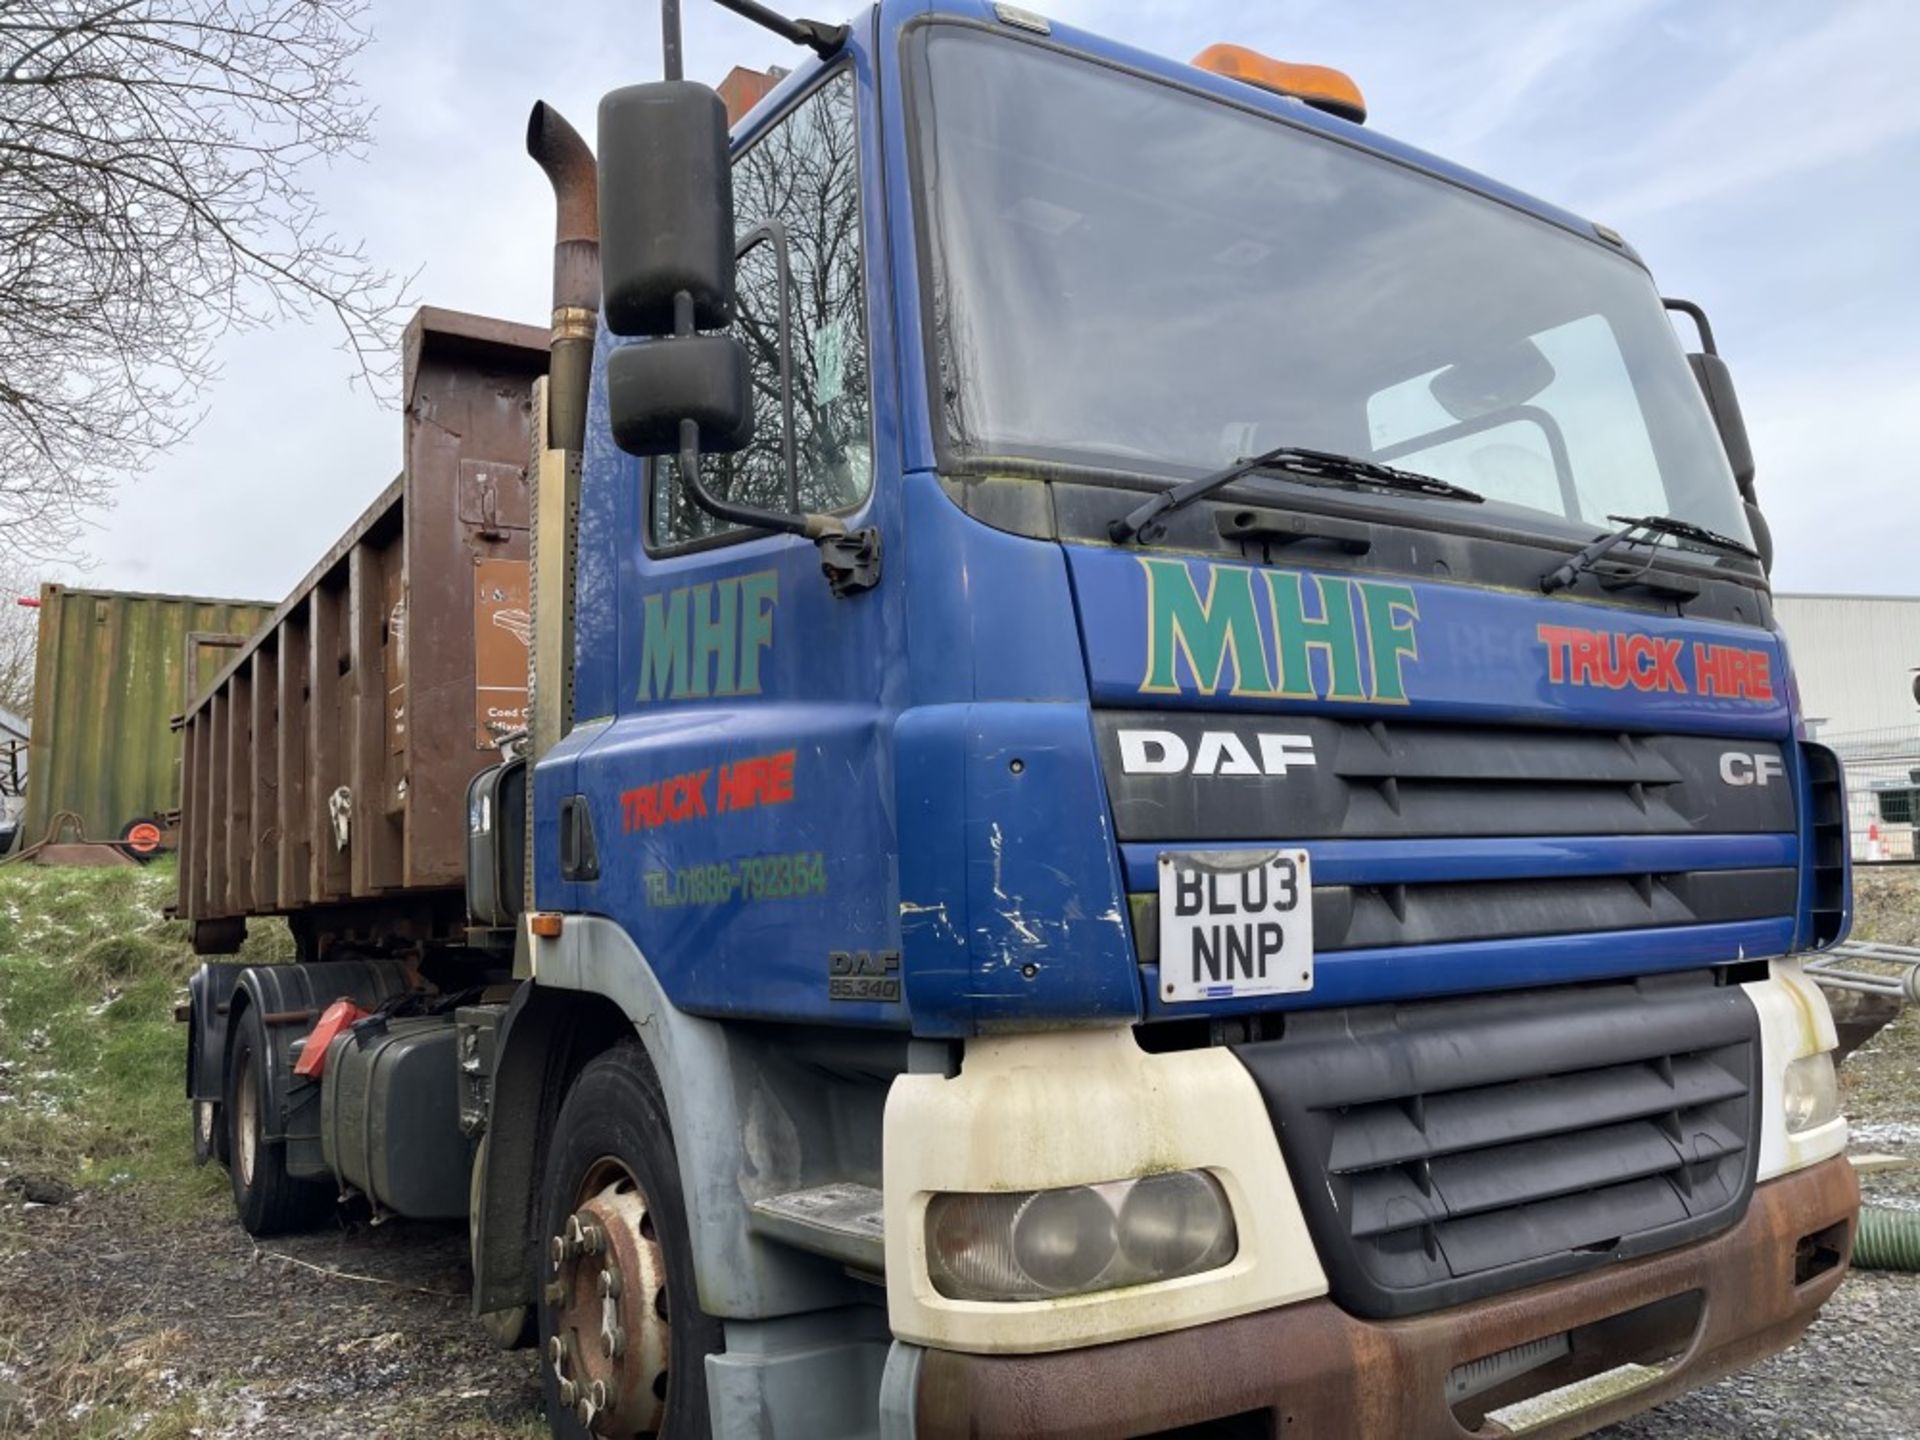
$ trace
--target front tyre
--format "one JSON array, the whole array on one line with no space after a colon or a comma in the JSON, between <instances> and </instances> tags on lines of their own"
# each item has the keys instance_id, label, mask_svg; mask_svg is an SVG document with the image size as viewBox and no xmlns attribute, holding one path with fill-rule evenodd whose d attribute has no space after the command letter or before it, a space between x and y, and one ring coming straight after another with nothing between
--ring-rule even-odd
<instances>
[{"instance_id":1,"label":"front tyre","mask_svg":"<svg viewBox=\"0 0 1920 1440\"><path fill-rule=\"evenodd\" d=\"M659 1435L664 1440L703 1440L710 1434L704 1358L721 1347L721 1327L699 1309L684 1202L664 1097L641 1045L630 1039L588 1063L567 1094L551 1138L542 1205L539 1329L546 1412L555 1437Z\"/></svg>"}]
</instances>

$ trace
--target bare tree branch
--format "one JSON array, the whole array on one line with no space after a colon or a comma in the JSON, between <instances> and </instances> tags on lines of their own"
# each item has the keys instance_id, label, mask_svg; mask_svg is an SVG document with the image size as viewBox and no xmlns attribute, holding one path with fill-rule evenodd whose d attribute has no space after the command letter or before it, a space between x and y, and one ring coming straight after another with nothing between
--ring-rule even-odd
<instances>
[{"instance_id":1,"label":"bare tree branch","mask_svg":"<svg viewBox=\"0 0 1920 1440\"><path fill-rule=\"evenodd\" d=\"M0 0L0 546L34 557L61 554L118 481L185 436L200 417L200 396L212 377L211 346L221 334L289 318L324 317L337 327L358 376L387 389L406 283L372 264L361 245L333 233L302 177L313 165L366 152L371 112L352 82L349 66L367 42L366 0Z\"/></svg>"},{"instance_id":2,"label":"bare tree branch","mask_svg":"<svg viewBox=\"0 0 1920 1440\"><path fill-rule=\"evenodd\" d=\"M40 591L26 570L0 559L0 707L23 719L31 719L34 694L35 666L40 610L18 604L21 598L34 598ZM0 762L0 778L4 778L5 766Z\"/></svg>"}]
</instances>

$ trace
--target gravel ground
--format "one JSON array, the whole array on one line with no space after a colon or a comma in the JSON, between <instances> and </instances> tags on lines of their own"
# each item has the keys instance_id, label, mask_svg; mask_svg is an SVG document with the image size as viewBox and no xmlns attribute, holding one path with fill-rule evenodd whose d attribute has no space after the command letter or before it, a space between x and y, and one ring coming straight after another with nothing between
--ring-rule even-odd
<instances>
[{"instance_id":1,"label":"gravel ground","mask_svg":"<svg viewBox=\"0 0 1920 1440\"><path fill-rule=\"evenodd\" d=\"M1750 1369L1601 1433L1613 1440L1768 1440L1775 1436L1800 1440L1916 1440L1920 1435L1920 1275L1854 1270L1797 1346ZM1843 1103L1854 1127L1853 1152L1898 1155L1908 1162L1903 1168L1867 1171L1860 1176L1865 1201L1920 1211L1920 1014L1908 1011L1842 1065ZM1920 866L1856 871L1856 938L1920 945Z\"/></svg>"},{"instance_id":2,"label":"gravel ground","mask_svg":"<svg viewBox=\"0 0 1920 1440\"><path fill-rule=\"evenodd\" d=\"M250 1438L520 1440L544 1434L532 1351L504 1354L490 1349L467 1314L466 1228L395 1221L376 1227L351 1223L256 1245L220 1210L161 1226L133 1194L84 1195L55 1207L10 1203L0 1214L0 1316L33 1318L0 1353L0 1435Z\"/></svg>"}]
</instances>

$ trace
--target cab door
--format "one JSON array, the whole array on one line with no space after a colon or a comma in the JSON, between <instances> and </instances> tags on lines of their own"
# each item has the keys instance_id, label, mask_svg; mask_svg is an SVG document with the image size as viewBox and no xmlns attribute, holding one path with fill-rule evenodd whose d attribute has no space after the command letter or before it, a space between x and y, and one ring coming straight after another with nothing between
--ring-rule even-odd
<instances>
[{"instance_id":1,"label":"cab door","mask_svg":"<svg viewBox=\"0 0 1920 1440\"><path fill-rule=\"evenodd\" d=\"M879 228L864 203L877 162L866 55L858 48L804 80L736 145L733 170L739 251L736 334L750 355L756 432L745 451L702 459L704 483L719 497L764 508L836 513L881 532L883 566L877 588L836 597L811 540L735 529L693 505L671 461L643 464L612 449L606 423L603 333L591 407L579 559L577 716L590 717L576 731L574 787L591 813L598 877L559 885L569 906L620 920L677 1005L702 1013L903 1025L888 759L890 651L899 656L903 575L883 559L899 552L897 478L876 462L871 313L883 293L868 270Z\"/></svg>"}]
</instances>

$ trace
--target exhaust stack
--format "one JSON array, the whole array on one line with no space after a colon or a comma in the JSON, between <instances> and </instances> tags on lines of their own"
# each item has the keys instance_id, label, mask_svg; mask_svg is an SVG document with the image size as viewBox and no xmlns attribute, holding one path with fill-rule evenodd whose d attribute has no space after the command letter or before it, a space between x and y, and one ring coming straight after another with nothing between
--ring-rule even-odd
<instances>
[{"instance_id":1,"label":"exhaust stack","mask_svg":"<svg viewBox=\"0 0 1920 1440\"><path fill-rule=\"evenodd\" d=\"M593 153L575 129L551 106L537 101L529 115L526 144L529 155L541 166L552 186L557 204L549 374L547 398L548 432L544 442L552 448L577 453L583 448L592 350L600 292L597 174Z\"/></svg>"}]
</instances>

